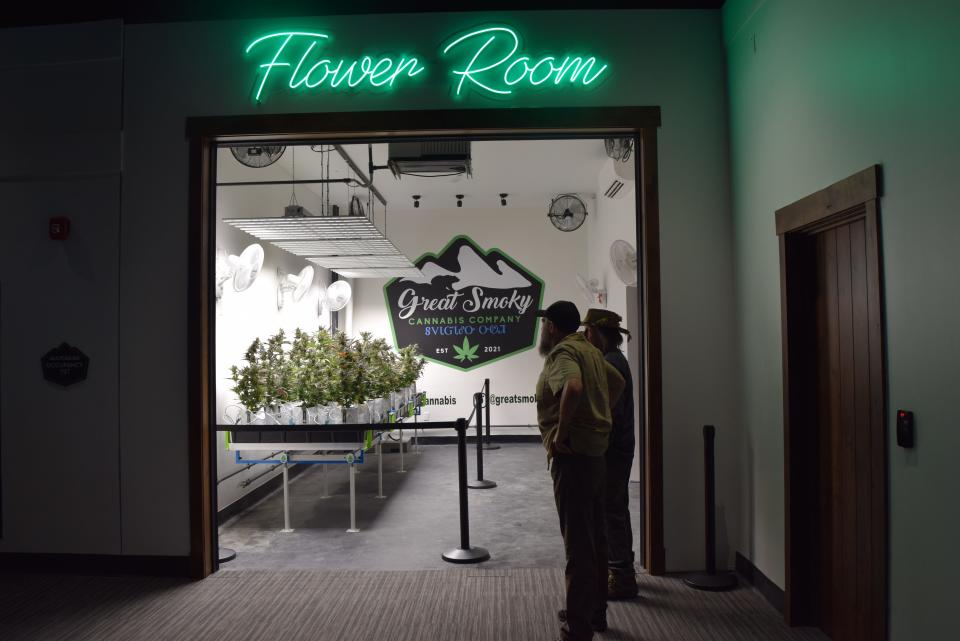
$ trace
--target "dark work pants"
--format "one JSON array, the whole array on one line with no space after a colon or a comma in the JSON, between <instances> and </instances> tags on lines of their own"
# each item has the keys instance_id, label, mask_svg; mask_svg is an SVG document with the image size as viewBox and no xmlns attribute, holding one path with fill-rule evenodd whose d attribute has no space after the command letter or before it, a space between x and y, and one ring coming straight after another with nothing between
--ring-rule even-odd
<instances>
[{"instance_id":1,"label":"dark work pants","mask_svg":"<svg viewBox=\"0 0 960 641\"><path fill-rule=\"evenodd\" d=\"M608 561L610 566L615 568L632 569L634 557L633 552L633 540L629 509L629 479L634 457L608 451L606 458L606 506L605 511L606 533L608 545Z\"/></svg>"},{"instance_id":2,"label":"dark work pants","mask_svg":"<svg viewBox=\"0 0 960 641\"><path fill-rule=\"evenodd\" d=\"M605 457L557 454L553 459L551 472L554 483L554 491L566 556L565 580L566 591L567 628L564 632L564 639L587 641L594 637L590 621L604 618L606 610L607 574L606 562L607 558L604 512Z\"/></svg>"}]
</instances>

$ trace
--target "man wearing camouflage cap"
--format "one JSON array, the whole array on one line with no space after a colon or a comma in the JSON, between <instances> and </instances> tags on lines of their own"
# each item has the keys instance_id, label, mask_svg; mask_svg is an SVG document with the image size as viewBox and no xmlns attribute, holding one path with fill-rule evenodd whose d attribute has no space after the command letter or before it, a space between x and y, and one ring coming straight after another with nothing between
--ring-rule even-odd
<instances>
[{"instance_id":1,"label":"man wearing camouflage cap","mask_svg":"<svg viewBox=\"0 0 960 641\"><path fill-rule=\"evenodd\" d=\"M626 382L625 390L612 408L612 424L606 456L606 493L605 522L608 547L608 570L607 599L612 600L637 597L638 591L634 563L633 540L630 518L628 485L635 451L633 382L628 362L620 348L625 334L629 339L629 332L621 327L621 316L609 310L590 308L582 323L586 327L586 339L602 352L606 361L616 368Z\"/></svg>"}]
</instances>

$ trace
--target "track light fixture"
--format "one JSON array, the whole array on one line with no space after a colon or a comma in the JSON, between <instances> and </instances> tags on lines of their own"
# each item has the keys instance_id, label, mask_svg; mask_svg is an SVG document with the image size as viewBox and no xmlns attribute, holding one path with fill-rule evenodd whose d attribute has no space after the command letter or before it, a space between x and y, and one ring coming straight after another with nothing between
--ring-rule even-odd
<instances>
[{"instance_id":1,"label":"track light fixture","mask_svg":"<svg viewBox=\"0 0 960 641\"><path fill-rule=\"evenodd\" d=\"M500 203L503 207L507 206L507 202L506 197L509 195L506 193L501 193L499 194L500 198Z\"/></svg>"},{"instance_id":2,"label":"track light fixture","mask_svg":"<svg viewBox=\"0 0 960 641\"><path fill-rule=\"evenodd\" d=\"M412 196L413 200L413 204L414 208L419 208L420 206L420 201L421 195L414 195Z\"/></svg>"},{"instance_id":3,"label":"track light fixture","mask_svg":"<svg viewBox=\"0 0 960 641\"><path fill-rule=\"evenodd\" d=\"M457 203L457 207L462 207L463 205L463 201L464 195L462 194L458 194L456 195Z\"/></svg>"}]
</instances>

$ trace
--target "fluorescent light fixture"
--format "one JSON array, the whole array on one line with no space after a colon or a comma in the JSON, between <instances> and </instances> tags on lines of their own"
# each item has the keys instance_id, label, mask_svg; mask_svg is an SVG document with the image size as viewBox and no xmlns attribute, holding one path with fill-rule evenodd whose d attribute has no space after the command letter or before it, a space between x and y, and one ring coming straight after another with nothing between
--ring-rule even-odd
<instances>
[{"instance_id":1,"label":"fluorescent light fixture","mask_svg":"<svg viewBox=\"0 0 960 641\"><path fill-rule=\"evenodd\" d=\"M259 239L268 241L285 240L384 239L384 235L371 220L363 216L327 216L323 217L305 217L233 218L226 218L224 222Z\"/></svg>"},{"instance_id":2,"label":"fluorescent light fixture","mask_svg":"<svg viewBox=\"0 0 960 641\"><path fill-rule=\"evenodd\" d=\"M418 278L423 276L418 268L348 268L334 269L333 271L346 278L383 278L406 277Z\"/></svg>"},{"instance_id":3,"label":"fluorescent light fixture","mask_svg":"<svg viewBox=\"0 0 960 641\"><path fill-rule=\"evenodd\" d=\"M226 218L224 222L261 240L270 242L279 248L306 259L312 263L337 272L347 277L376 278L403 276L420 277L421 273L407 257L365 216L326 216L322 217L250 218Z\"/></svg>"},{"instance_id":4,"label":"fluorescent light fixture","mask_svg":"<svg viewBox=\"0 0 960 641\"><path fill-rule=\"evenodd\" d=\"M315 257L307 260L326 268L335 270L341 268L361 268L365 267L378 268L389 268L393 267L402 268L414 267L410 260L402 254L388 256L343 256Z\"/></svg>"},{"instance_id":5,"label":"fluorescent light fixture","mask_svg":"<svg viewBox=\"0 0 960 641\"><path fill-rule=\"evenodd\" d=\"M364 255L394 255L400 253L394 244L386 239L354 239L347 238L332 240L277 240L271 242L276 246L292 254L304 257Z\"/></svg>"}]
</instances>

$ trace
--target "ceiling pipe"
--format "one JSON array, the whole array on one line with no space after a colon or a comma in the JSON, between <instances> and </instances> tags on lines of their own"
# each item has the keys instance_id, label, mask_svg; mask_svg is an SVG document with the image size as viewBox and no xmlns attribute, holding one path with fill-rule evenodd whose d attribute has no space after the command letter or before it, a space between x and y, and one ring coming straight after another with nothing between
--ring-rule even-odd
<instances>
[{"instance_id":1,"label":"ceiling pipe","mask_svg":"<svg viewBox=\"0 0 960 641\"><path fill-rule=\"evenodd\" d=\"M372 176L368 177L351 158L347 152L343 149L342 145L334 144L333 147L347 164L360 179L360 187L368 189L381 203L385 208L387 205L387 201L379 191L373 186ZM372 145L368 145L370 159L370 163L372 168Z\"/></svg>"}]
</instances>

